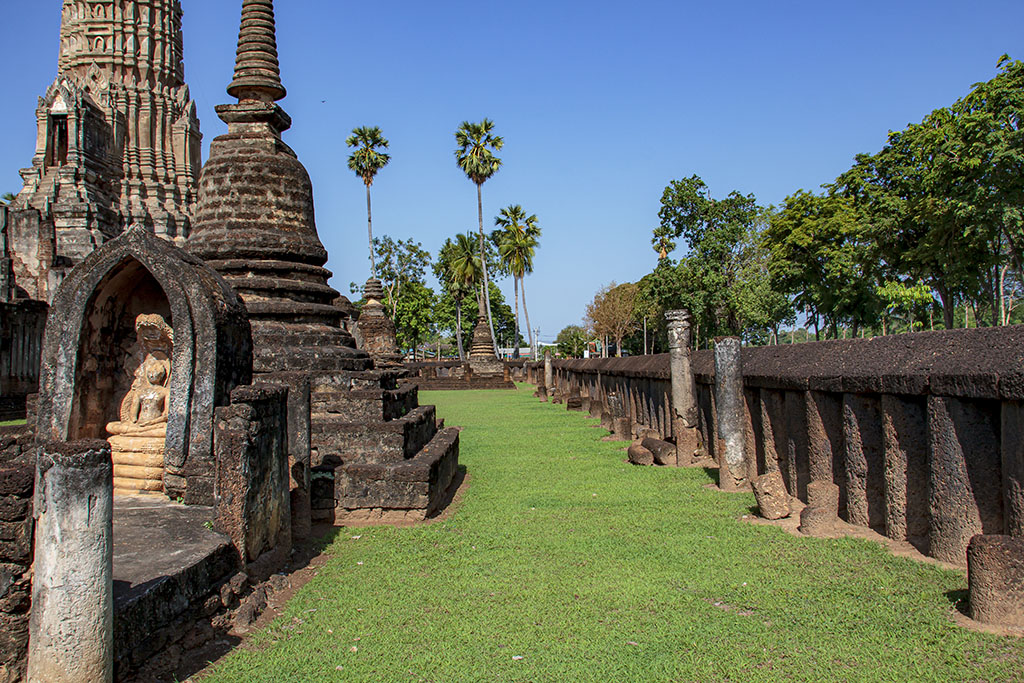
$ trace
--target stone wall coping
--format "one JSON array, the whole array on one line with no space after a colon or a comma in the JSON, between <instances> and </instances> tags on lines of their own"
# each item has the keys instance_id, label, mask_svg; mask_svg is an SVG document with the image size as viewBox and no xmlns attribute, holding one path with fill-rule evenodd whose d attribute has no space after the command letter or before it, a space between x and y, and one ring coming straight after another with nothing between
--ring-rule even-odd
<instances>
[{"instance_id":1,"label":"stone wall coping","mask_svg":"<svg viewBox=\"0 0 1024 683\"><path fill-rule=\"evenodd\" d=\"M852 340L835 340L787 345L742 348L743 380L747 387L787 390L807 390L838 393L877 393L919 395L930 394L975 399L1024 400L1024 325L913 333ZM666 380L670 379L668 353L634 357L554 360L555 369L585 374L600 374ZM714 382L713 350L692 351L692 367L697 383L710 384Z\"/></svg>"}]
</instances>

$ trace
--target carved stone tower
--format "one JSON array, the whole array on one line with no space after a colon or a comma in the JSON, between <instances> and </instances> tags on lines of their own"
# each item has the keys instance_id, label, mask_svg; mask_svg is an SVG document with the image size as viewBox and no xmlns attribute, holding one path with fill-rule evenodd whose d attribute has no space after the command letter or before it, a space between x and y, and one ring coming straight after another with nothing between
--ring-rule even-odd
<instances>
[{"instance_id":1,"label":"carved stone tower","mask_svg":"<svg viewBox=\"0 0 1024 683\"><path fill-rule=\"evenodd\" d=\"M189 233L201 161L199 122L184 77L181 26L182 12L179 0L64 0L57 77L38 104L36 150L30 167L20 171L25 185L12 205L7 237L17 297L47 300L67 270L108 239L122 232L126 225L136 223L181 245Z\"/></svg>"}]
</instances>

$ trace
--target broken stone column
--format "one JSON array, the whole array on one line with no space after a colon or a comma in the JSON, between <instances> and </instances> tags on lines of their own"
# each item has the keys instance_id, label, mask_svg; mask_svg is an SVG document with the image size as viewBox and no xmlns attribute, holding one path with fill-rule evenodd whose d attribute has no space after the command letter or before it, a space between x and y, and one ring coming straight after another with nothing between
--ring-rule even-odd
<instances>
[{"instance_id":1,"label":"broken stone column","mask_svg":"<svg viewBox=\"0 0 1024 683\"><path fill-rule=\"evenodd\" d=\"M970 607L969 612L972 619L983 623L1016 628L1024 627L1024 538L1004 535L976 535L971 538L967 550L968 578Z\"/></svg>"},{"instance_id":2,"label":"broken stone column","mask_svg":"<svg viewBox=\"0 0 1024 683\"><path fill-rule=\"evenodd\" d=\"M839 488L833 481L811 481L807 486L808 505L801 511L799 531L804 534L816 536L827 536L834 533L838 522Z\"/></svg>"},{"instance_id":3,"label":"broken stone column","mask_svg":"<svg viewBox=\"0 0 1024 683\"><path fill-rule=\"evenodd\" d=\"M554 385L551 354L550 349L545 350L544 363L544 386L548 388L549 391L553 391Z\"/></svg>"},{"instance_id":4,"label":"broken stone column","mask_svg":"<svg viewBox=\"0 0 1024 683\"><path fill-rule=\"evenodd\" d=\"M52 443L40 447L37 463L34 516L36 520L34 573L28 659L28 680L54 682L111 681L113 677L113 629L112 548L113 472L110 445L105 441L91 440L68 443Z\"/></svg>"},{"instance_id":5,"label":"broken stone column","mask_svg":"<svg viewBox=\"0 0 1024 683\"><path fill-rule=\"evenodd\" d=\"M627 453L629 462L635 465L650 466L656 462L653 453L642 444L635 443L629 446Z\"/></svg>"},{"instance_id":6,"label":"broken stone column","mask_svg":"<svg viewBox=\"0 0 1024 683\"><path fill-rule=\"evenodd\" d=\"M745 442L743 384L740 354L741 346L739 337L724 337L715 341L715 395L717 414L717 432L724 449L719 458L720 488L724 490L737 490L748 486Z\"/></svg>"},{"instance_id":7,"label":"broken stone column","mask_svg":"<svg viewBox=\"0 0 1024 683\"><path fill-rule=\"evenodd\" d=\"M697 428L698 422L698 404L690 354L692 317L687 309L666 311L670 352L671 398L672 410L672 431L675 437L677 452L677 465L682 466L691 464L695 453L699 450L700 440Z\"/></svg>"},{"instance_id":8,"label":"broken stone column","mask_svg":"<svg viewBox=\"0 0 1024 683\"><path fill-rule=\"evenodd\" d=\"M790 499L781 474L778 470L773 470L758 477L752 481L752 487L761 516L769 520L777 520L789 516L791 512Z\"/></svg>"}]
</instances>

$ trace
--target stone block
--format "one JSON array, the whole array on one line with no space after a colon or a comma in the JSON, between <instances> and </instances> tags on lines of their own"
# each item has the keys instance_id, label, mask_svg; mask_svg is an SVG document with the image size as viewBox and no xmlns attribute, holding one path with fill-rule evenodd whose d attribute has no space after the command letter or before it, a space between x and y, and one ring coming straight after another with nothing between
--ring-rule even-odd
<instances>
[{"instance_id":1,"label":"stone block","mask_svg":"<svg viewBox=\"0 0 1024 683\"><path fill-rule=\"evenodd\" d=\"M754 494L762 517L771 520L781 519L790 515L791 511L790 504L790 498L780 472L776 470L759 476L753 480L752 485Z\"/></svg>"},{"instance_id":2,"label":"stone block","mask_svg":"<svg viewBox=\"0 0 1024 683\"><path fill-rule=\"evenodd\" d=\"M635 465L648 466L653 465L655 461L653 453L642 445L638 444L632 444L628 449L628 458L631 463Z\"/></svg>"},{"instance_id":3,"label":"stone block","mask_svg":"<svg viewBox=\"0 0 1024 683\"><path fill-rule=\"evenodd\" d=\"M984 623L1024 629L1024 537L1012 537L1004 535L975 535L969 542L967 552L968 580L970 599L969 615L975 620Z\"/></svg>"},{"instance_id":4,"label":"stone block","mask_svg":"<svg viewBox=\"0 0 1024 683\"><path fill-rule=\"evenodd\" d=\"M674 466L677 462L677 457L675 445L659 439L649 437L641 439L641 445L653 454L655 464L663 466Z\"/></svg>"},{"instance_id":5,"label":"stone block","mask_svg":"<svg viewBox=\"0 0 1024 683\"><path fill-rule=\"evenodd\" d=\"M625 441L629 441L633 439L632 423L629 417L618 417L613 419L613 430L612 435L614 440Z\"/></svg>"}]
</instances>

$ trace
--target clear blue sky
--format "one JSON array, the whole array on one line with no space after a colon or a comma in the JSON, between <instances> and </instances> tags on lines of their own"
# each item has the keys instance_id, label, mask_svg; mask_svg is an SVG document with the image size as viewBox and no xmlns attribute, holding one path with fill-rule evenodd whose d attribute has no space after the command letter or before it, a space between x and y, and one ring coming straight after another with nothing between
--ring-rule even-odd
<instances>
[{"instance_id":1,"label":"clear blue sky","mask_svg":"<svg viewBox=\"0 0 1024 683\"><path fill-rule=\"evenodd\" d=\"M815 189L849 167L855 153L879 150L889 129L899 129L966 93L973 83L993 77L1000 54L1024 59L1024 4L1021 0L885 2L688 2L652 0L582 2L521 0L515 2L280 0L276 5L282 76L290 95L281 103L295 121L285 138L308 168L314 184L319 233L329 252L334 286L347 295L349 282L367 278L364 189L346 166L345 136L356 125L380 125L390 141L393 160L373 184L374 233L415 238L434 254L447 235L476 228L475 188L455 166L453 133L461 121L492 117L506 142L503 169L483 187L485 222L502 207L517 202L539 217L543 235L534 274L527 282L531 321L545 341L579 319L596 289L611 281L636 281L656 265L650 241L663 188L670 180L698 173L718 196L735 189L775 204L798 188ZM57 0L3 0L0 53L5 78L0 108L0 192L21 189L17 170L29 164L34 148L36 99L55 77L61 2ZM231 79L240 0L183 0L186 77L199 109L205 144L226 130L212 106L230 101L223 90ZM500 283L510 300L511 280Z\"/></svg>"}]
</instances>

